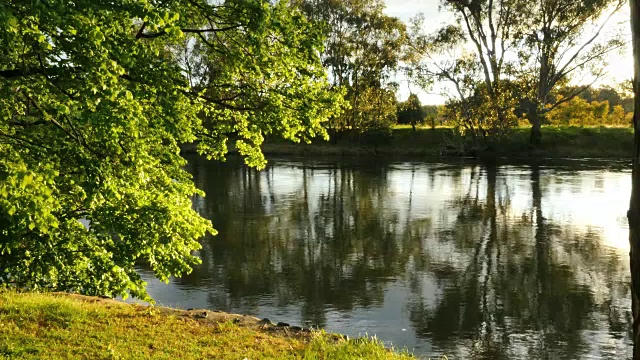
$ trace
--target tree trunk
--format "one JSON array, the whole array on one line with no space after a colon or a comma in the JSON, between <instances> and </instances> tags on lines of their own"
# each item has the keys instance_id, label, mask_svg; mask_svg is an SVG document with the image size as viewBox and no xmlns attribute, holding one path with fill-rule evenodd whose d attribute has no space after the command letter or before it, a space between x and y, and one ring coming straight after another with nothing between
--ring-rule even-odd
<instances>
[{"instance_id":1,"label":"tree trunk","mask_svg":"<svg viewBox=\"0 0 640 360\"><path fill-rule=\"evenodd\" d=\"M640 359L640 7L639 0L630 0L631 22L634 64L634 79L633 83L634 93L634 114L633 118L634 132L634 140L632 178L632 188L630 202L630 206L627 214L629 225L630 261L632 300L633 326L633 338L634 342L633 355L633 359Z\"/></svg>"},{"instance_id":2,"label":"tree trunk","mask_svg":"<svg viewBox=\"0 0 640 360\"><path fill-rule=\"evenodd\" d=\"M530 138L530 144L535 146L539 146L541 144L541 140L542 136L541 131L542 116L537 112L537 109L533 109L530 113L530 121L532 125L531 129Z\"/></svg>"}]
</instances>

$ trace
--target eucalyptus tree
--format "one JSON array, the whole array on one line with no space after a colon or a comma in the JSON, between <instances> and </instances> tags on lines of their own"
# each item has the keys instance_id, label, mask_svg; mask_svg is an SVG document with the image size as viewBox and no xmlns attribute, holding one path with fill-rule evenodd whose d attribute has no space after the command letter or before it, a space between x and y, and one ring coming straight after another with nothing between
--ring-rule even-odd
<instances>
[{"instance_id":1,"label":"eucalyptus tree","mask_svg":"<svg viewBox=\"0 0 640 360\"><path fill-rule=\"evenodd\" d=\"M515 102L506 83L513 77L514 61L508 54L515 52L520 44L516 39L521 38L523 13L521 8L523 4L514 0L480 1L473 1L442 1L443 7L455 15L455 23L447 24L433 33L428 34L423 31L424 17L420 15L412 20L409 43L414 53L407 63L413 77L420 84L429 84L434 80L451 82L453 90L447 94L449 98L448 104L449 116L457 122L457 127L460 133L471 138L472 147L478 147L503 135L504 131L517 123L514 113Z\"/></svg>"},{"instance_id":2,"label":"eucalyptus tree","mask_svg":"<svg viewBox=\"0 0 640 360\"><path fill-rule=\"evenodd\" d=\"M526 116L532 124L531 141L534 145L540 143L541 135L540 128L548 111L574 97L603 75L607 59L612 52L623 48L622 34L617 27L610 31L611 18L621 9L621 0L592 0L584 1L562 0L548 0L533 2L522 0L442 0L443 7L455 15L455 24L449 24L430 36L422 34L412 38L422 40L412 42L427 63L420 66L431 70L418 72L418 76L432 76L453 82L456 90L455 103L464 102L468 95L459 91L475 87L468 81L471 76L476 83L482 83L481 91L486 101L493 103L490 113L494 113L497 120L497 125L503 128L514 124L511 113L515 96L512 85L521 84L515 92L526 97ZM556 88L578 80L578 74L591 78L590 84L582 84L576 87L576 91L565 96L556 96ZM464 51L465 63L458 62L459 56L443 60L443 54L451 53L451 47Z\"/></svg>"},{"instance_id":3,"label":"eucalyptus tree","mask_svg":"<svg viewBox=\"0 0 640 360\"><path fill-rule=\"evenodd\" d=\"M372 128L389 126L395 120L395 99L394 95L395 89L391 79L395 73L402 58L404 46L406 42L406 26L398 18L387 16L383 12L385 6L383 0L292 0L303 10L306 15L324 29L326 38L322 60L334 87L345 89L349 104L341 117L336 117L331 124L333 130L353 129L358 131Z\"/></svg>"},{"instance_id":4,"label":"eucalyptus tree","mask_svg":"<svg viewBox=\"0 0 640 360\"><path fill-rule=\"evenodd\" d=\"M588 0L584 1L562 0L547 0L528 3L524 10L527 15L526 23L530 30L525 32L525 46L519 54L524 63L523 75L532 91L527 117L532 125L530 141L535 145L541 144L541 125L545 120L545 114L559 105L568 101L590 86L604 74L608 59L611 53L624 47L623 34L619 27L611 26L611 18L625 5L623 0ZM560 85L585 77L591 78L588 84L577 84L574 91L555 97L554 90Z\"/></svg>"},{"instance_id":5,"label":"eucalyptus tree","mask_svg":"<svg viewBox=\"0 0 640 360\"><path fill-rule=\"evenodd\" d=\"M470 42L482 71L483 79L489 95L493 97L498 96L502 79L508 75L510 64L507 57L508 52L517 51L521 35L525 30L525 10L530 2L515 0L442 0L443 7L456 15L456 25L460 28L465 40Z\"/></svg>"},{"instance_id":6,"label":"eucalyptus tree","mask_svg":"<svg viewBox=\"0 0 640 360\"><path fill-rule=\"evenodd\" d=\"M210 223L193 211L190 197L199 194L184 166L178 145L199 140L198 151L210 158L223 159L230 140L249 164L260 168L265 164L260 148L264 134L276 134L295 141L328 135L321 124L341 107L340 97L330 90L319 56L322 44L321 34L298 10L285 1L247 0L208 1L204 0L176 0L167 2L118 0L107 3L85 0L17 0L0 3L0 220L0 284L33 289L43 288L112 296L128 294L149 300L144 283L136 271L135 264L145 263L161 280L190 271L199 260L190 253L200 247L198 237L214 231Z\"/></svg>"}]
</instances>

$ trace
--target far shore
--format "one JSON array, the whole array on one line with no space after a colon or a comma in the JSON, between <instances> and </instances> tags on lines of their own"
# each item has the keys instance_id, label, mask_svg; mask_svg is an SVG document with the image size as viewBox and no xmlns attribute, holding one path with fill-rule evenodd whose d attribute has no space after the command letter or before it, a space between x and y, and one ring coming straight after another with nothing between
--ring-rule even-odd
<instances>
[{"instance_id":1,"label":"far shore","mask_svg":"<svg viewBox=\"0 0 640 360\"><path fill-rule=\"evenodd\" d=\"M426 127L419 128L414 131L409 127L397 126L391 130L390 136L381 138L363 136L335 141L316 140L309 144L286 141L279 139L267 139L261 147L265 155L322 156L387 157L399 157L433 159L449 157L502 158L527 161L533 159L614 159L621 160L630 159L633 147L633 129L628 127L608 127L546 126L542 128L542 145L535 148L528 143L529 128L523 127L514 129L511 134L487 149L464 153L457 151L452 128L441 127L433 129ZM182 148L184 152L195 152L195 145L188 144ZM229 153L235 153L233 149Z\"/></svg>"}]
</instances>

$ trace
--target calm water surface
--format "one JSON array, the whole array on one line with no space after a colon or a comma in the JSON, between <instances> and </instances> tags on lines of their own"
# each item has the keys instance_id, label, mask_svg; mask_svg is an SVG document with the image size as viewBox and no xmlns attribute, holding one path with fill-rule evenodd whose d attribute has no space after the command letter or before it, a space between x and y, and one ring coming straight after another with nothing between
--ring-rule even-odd
<instances>
[{"instance_id":1,"label":"calm water surface","mask_svg":"<svg viewBox=\"0 0 640 360\"><path fill-rule=\"evenodd\" d=\"M425 358L446 354L449 359L574 359L629 358L631 354L627 227L625 215L630 191L630 173L621 166L578 162L556 165L493 165L466 163L372 162L272 159L267 169L257 173L233 159L224 164L195 159L189 164L197 185L208 194L193 203L202 215L211 219L219 235L202 240L202 265L188 276L163 285L143 270L151 295L161 304L184 308L203 308L250 314L295 324L312 325L353 336L372 334L395 347L406 348Z\"/></svg>"}]
</instances>

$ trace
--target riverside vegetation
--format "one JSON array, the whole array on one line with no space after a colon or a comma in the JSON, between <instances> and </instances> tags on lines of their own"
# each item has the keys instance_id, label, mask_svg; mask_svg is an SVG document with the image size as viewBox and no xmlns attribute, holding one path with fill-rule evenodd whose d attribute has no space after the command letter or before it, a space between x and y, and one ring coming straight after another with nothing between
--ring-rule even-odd
<instances>
[{"instance_id":1,"label":"riverside vegetation","mask_svg":"<svg viewBox=\"0 0 640 360\"><path fill-rule=\"evenodd\" d=\"M257 318L212 312L174 310L168 308L133 305L100 298L57 293L47 294L0 291L0 356L10 359L58 359L79 358L102 359L142 359L146 358L163 359L288 359L409 359L413 357L405 353L394 353L386 348L376 338L348 339L339 335L328 334L322 331L290 331L285 327L261 324Z\"/></svg>"},{"instance_id":2,"label":"riverside vegetation","mask_svg":"<svg viewBox=\"0 0 640 360\"><path fill-rule=\"evenodd\" d=\"M541 145L533 147L529 143L529 128L522 127L511 129L508 136L495 141L492 146L475 152L465 151L464 147L456 143L455 129L448 127L418 127L415 131L409 127L400 125L382 133L366 133L358 136L344 137L337 142L317 140L309 144L298 144L269 138L262 147L266 154L281 155L339 155L407 157L421 157L432 158L444 155L481 157L490 158L501 157L524 160L538 158L595 158L626 159L633 146L633 129L628 127L594 126L543 126L541 130L545 140Z\"/></svg>"}]
</instances>

